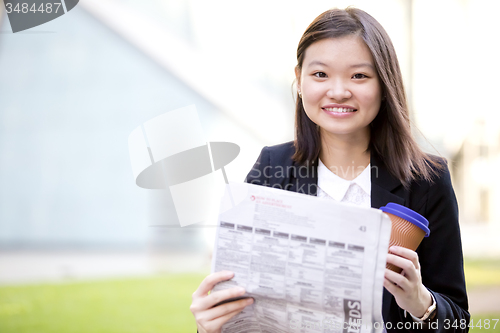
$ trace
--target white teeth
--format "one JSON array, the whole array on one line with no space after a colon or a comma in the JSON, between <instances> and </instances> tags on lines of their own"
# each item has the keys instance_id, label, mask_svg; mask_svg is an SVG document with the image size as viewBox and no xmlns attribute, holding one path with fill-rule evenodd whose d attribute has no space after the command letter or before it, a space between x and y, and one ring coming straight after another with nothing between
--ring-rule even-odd
<instances>
[{"instance_id":1,"label":"white teeth","mask_svg":"<svg viewBox=\"0 0 500 333\"><path fill-rule=\"evenodd\" d=\"M354 112L354 109L344 108L339 108L333 107L335 108L326 108L324 109L330 112Z\"/></svg>"}]
</instances>

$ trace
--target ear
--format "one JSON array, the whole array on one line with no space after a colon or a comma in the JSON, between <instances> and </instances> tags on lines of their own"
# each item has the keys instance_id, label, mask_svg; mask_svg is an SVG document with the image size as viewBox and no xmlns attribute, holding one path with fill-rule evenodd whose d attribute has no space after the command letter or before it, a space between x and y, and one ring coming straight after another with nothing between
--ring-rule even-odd
<instances>
[{"instance_id":1,"label":"ear","mask_svg":"<svg viewBox=\"0 0 500 333\"><path fill-rule=\"evenodd\" d=\"M300 86L300 80L301 72L298 66L296 66L295 69L295 74L296 78L297 86Z\"/></svg>"}]
</instances>

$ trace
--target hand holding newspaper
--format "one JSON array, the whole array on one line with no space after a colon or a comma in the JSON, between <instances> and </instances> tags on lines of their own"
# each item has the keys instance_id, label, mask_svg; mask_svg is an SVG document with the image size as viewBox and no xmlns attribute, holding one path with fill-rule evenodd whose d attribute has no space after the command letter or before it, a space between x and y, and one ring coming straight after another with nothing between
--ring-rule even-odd
<instances>
[{"instance_id":1,"label":"hand holding newspaper","mask_svg":"<svg viewBox=\"0 0 500 333\"><path fill-rule=\"evenodd\" d=\"M381 332L383 327L381 313L384 272L391 228L390 219L378 209L366 208L272 188L243 183L229 183L221 203L211 272L226 270L235 272L234 279L216 285L214 291L241 285L247 292L244 297L253 297L255 302L224 325L222 332L363 332Z\"/></svg>"}]
</instances>

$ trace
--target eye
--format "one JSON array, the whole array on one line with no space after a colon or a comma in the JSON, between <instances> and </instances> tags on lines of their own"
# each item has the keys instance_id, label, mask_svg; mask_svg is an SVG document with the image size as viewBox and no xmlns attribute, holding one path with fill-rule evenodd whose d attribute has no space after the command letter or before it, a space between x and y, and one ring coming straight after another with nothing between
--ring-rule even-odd
<instances>
[{"instance_id":1,"label":"eye","mask_svg":"<svg viewBox=\"0 0 500 333\"><path fill-rule=\"evenodd\" d=\"M357 79L363 79L369 77L364 74L360 73L355 73L357 74L354 74L352 78Z\"/></svg>"},{"instance_id":2,"label":"eye","mask_svg":"<svg viewBox=\"0 0 500 333\"><path fill-rule=\"evenodd\" d=\"M325 78L328 76L323 72L317 72L313 74L315 76L319 78Z\"/></svg>"}]
</instances>

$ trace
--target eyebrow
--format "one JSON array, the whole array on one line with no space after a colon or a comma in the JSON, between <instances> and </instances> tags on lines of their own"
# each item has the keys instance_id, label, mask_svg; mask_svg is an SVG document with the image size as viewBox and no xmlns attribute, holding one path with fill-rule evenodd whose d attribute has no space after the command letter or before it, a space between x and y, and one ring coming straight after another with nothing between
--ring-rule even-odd
<instances>
[{"instance_id":1,"label":"eyebrow","mask_svg":"<svg viewBox=\"0 0 500 333\"><path fill-rule=\"evenodd\" d=\"M359 64L354 64L348 67L352 68L367 67L368 67L374 70L374 66L369 63L361 63ZM316 60L313 61L307 65L309 67L314 65L318 65L326 67L330 67L328 65L320 61Z\"/></svg>"},{"instance_id":2,"label":"eyebrow","mask_svg":"<svg viewBox=\"0 0 500 333\"><path fill-rule=\"evenodd\" d=\"M374 70L374 66L369 63L359 63L361 64L356 64L349 66L352 68L367 67L368 67Z\"/></svg>"},{"instance_id":3,"label":"eyebrow","mask_svg":"<svg viewBox=\"0 0 500 333\"><path fill-rule=\"evenodd\" d=\"M315 60L315 61L310 62L308 65L308 67L312 66L313 65L318 65L327 67L329 66L324 63L320 61Z\"/></svg>"}]
</instances>

